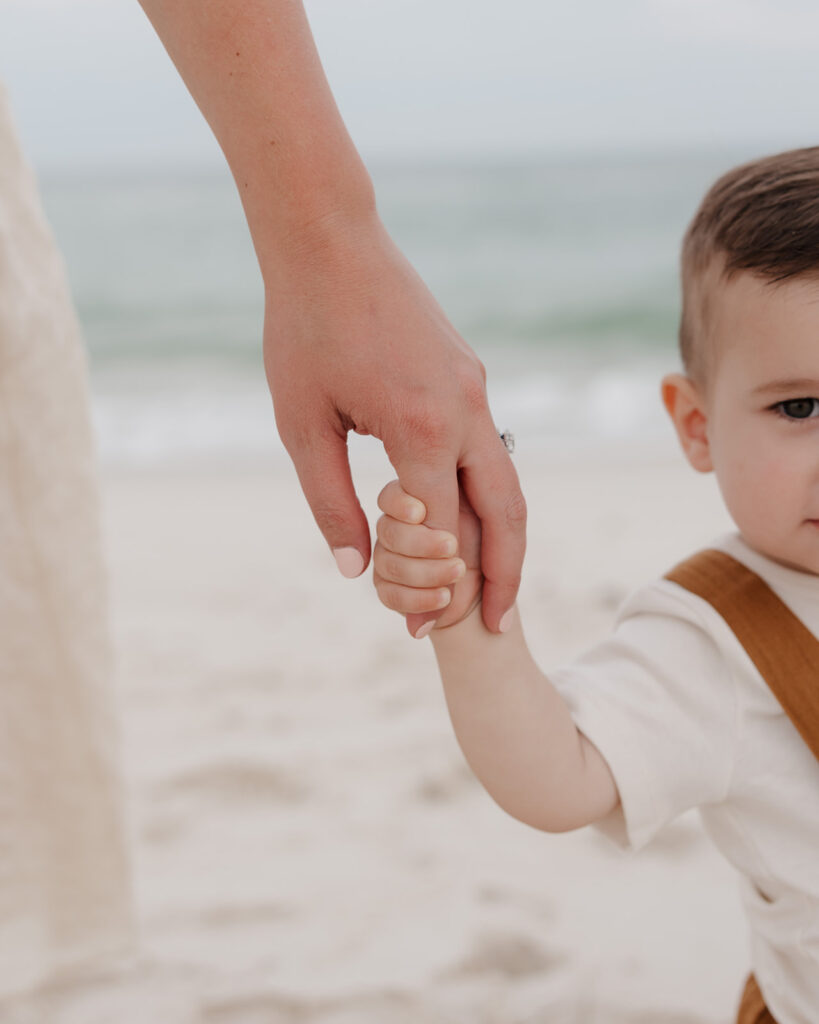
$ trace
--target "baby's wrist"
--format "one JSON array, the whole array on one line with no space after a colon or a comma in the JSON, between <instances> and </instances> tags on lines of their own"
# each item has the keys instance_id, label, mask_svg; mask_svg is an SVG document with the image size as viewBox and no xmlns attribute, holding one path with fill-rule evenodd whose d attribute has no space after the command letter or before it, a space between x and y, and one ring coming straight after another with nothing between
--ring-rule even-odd
<instances>
[{"instance_id":1,"label":"baby's wrist","mask_svg":"<svg viewBox=\"0 0 819 1024\"><path fill-rule=\"evenodd\" d=\"M452 622L445 621L445 617L441 616L443 622L441 626L436 625L441 620L434 620L424 624L416 634L417 639L432 635L433 639L437 635L444 633L453 627L462 625L475 614L480 615L481 607L481 599L483 595L483 587L481 587L466 609Z\"/></svg>"},{"instance_id":2,"label":"baby's wrist","mask_svg":"<svg viewBox=\"0 0 819 1024\"><path fill-rule=\"evenodd\" d=\"M483 587L481 587L468 608L454 623L446 623L442 626L434 626L432 632L439 633L445 630L449 630L455 626L460 626L472 613L480 608L483 598Z\"/></svg>"}]
</instances>

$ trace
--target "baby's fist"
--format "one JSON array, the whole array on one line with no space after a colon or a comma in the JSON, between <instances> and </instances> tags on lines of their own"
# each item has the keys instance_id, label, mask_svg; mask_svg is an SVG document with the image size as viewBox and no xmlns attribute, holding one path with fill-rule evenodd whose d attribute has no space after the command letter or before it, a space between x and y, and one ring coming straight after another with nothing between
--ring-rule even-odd
<instances>
[{"instance_id":1,"label":"baby's fist","mask_svg":"<svg viewBox=\"0 0 819 1024\"><path fill-rule=\"evenodd\" d=\"M456 538L448 532L427 527L422 523L427 513L423 503L406 493L396 479L383 488L377 503L384 514L378 520L376 530L378 538L373 555L373 576L379 599L387 607L404 614L441 611L433 623L426 622L415 635L425 637L432 627L441 628L458 622L474 605L480 593L482 581L480 570L480 523L462 496L459 529L461 536L461 557L457 557L458 547Z\"/></svg>"}]
</instances>

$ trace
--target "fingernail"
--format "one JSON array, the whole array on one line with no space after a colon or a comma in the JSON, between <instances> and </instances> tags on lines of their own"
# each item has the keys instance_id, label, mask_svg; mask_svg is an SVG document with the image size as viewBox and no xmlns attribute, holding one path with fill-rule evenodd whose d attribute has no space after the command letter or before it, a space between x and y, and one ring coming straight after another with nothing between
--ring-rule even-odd
<instances>
[{"instance_id":1,"label":"fingernail","mask_svg":"<svg viewBox=\"0 0 819 1024\"><path fill-rule=\"evenodd\" d=\"M457 538L451 537L442 542L441 549L444 556L451 556L456 554L457 550Z\"/></svg>"},{"instance_id":2,"label":"fingernail","mask_svg":"<svg viewBox=\"0 0 819 1024\"><path fill-rule=\"evenodd\" d=\"M449 604L452 598L452 593L448 588L443 590L439 594L437 604L437 608L444 608Z\"/></svg>"},{"instance_id":3,"label":"fingernail","mask_svg":"<svg viewBox=\"0 0 819 1024\"><path fill-rule=\"evenodd\" d=\"M416 639L421 639L429 635L435 625L437 620L432 620L425 623L421 626L419 628L414 635Z\"/></svg>"},{"instance_id":4,"label":"fingernail","mask_svg":"<svg viewBox=\"0 0 819 1024\"><path fill-rule=\"evenodd\" d=\"M499 624L499 629L500 633L504 633L508 632L512 625L513 619L513 609L509 609L501 618Z\"/></svg>"},{"instance_id":5,"label":"fingernail","mask_svg":"<svg viewBox=\"0 0 819 1024\"><path fill-rule=\"evenodd\" d=\"M421 523L425 517L426 511L425 507L419 502L410 502L406 508L406 518L413 523Z\"/></svg>"},{"instance_id":6,"label":"fingernail","mask_svg":"<svg viewBox=\"0 0 819 1024\"><path fill-rule=\"evenodd\" d=\"M466 572L466 566L463 561L459 561L453 568L453 574L454 572L453 580L457 580L462 578Z\"/></svg>"},{"instance_id":7,"label":"fingernail","mask_svg":"<svg viewBox=\"0 0 819 1024\"><path fill-rule=\"evenodd\" d=\"M333 549L333 554L337 563L338 568L342 575L347 578L354 578L359 576L362 572L364 568L364 559L358 550L353 547L345 547Z\"/></svg>"}]
</instances>

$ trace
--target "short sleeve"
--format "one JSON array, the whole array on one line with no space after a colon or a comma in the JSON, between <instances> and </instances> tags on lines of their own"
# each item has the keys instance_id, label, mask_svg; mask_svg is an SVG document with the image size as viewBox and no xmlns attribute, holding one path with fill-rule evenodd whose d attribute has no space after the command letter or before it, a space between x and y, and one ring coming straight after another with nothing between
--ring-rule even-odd
<instances>
[{"instance_id":1,"label":"short sleeve","mask_svg":"<svg viewBox=\"0 0 819 1024\"><path fill-rule=\"evenodd\" d=\"M637 850L646 845L665 824L692 807L721 802L728 793L733 767L736 708L736 690L729 663L710 632L697 605L709 607L674 584L662 581L637 593L623 606L613 635L570 664L546 674L567 703L577 727L595 745L612 770L622 805L596 826L619 847Z\"/></svg>"}]
</instances>

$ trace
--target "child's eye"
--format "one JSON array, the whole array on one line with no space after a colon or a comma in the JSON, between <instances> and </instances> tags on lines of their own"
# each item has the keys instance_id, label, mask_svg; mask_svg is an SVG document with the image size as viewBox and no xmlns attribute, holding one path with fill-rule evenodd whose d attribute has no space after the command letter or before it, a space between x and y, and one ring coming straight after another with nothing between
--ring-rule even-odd
<instances>
[{"instance_id":1,"label":"child's eye","mask_svg":"<svg viewBox=\"0 0 819 1024\"><path fill-rule=\"evenodd\" d=\"M819 417L819 399L813 398L800 398L780 402L775 405L774 409L787 419L796 420L802 420L812 418Z\"/></svg>"}]
</instances>

